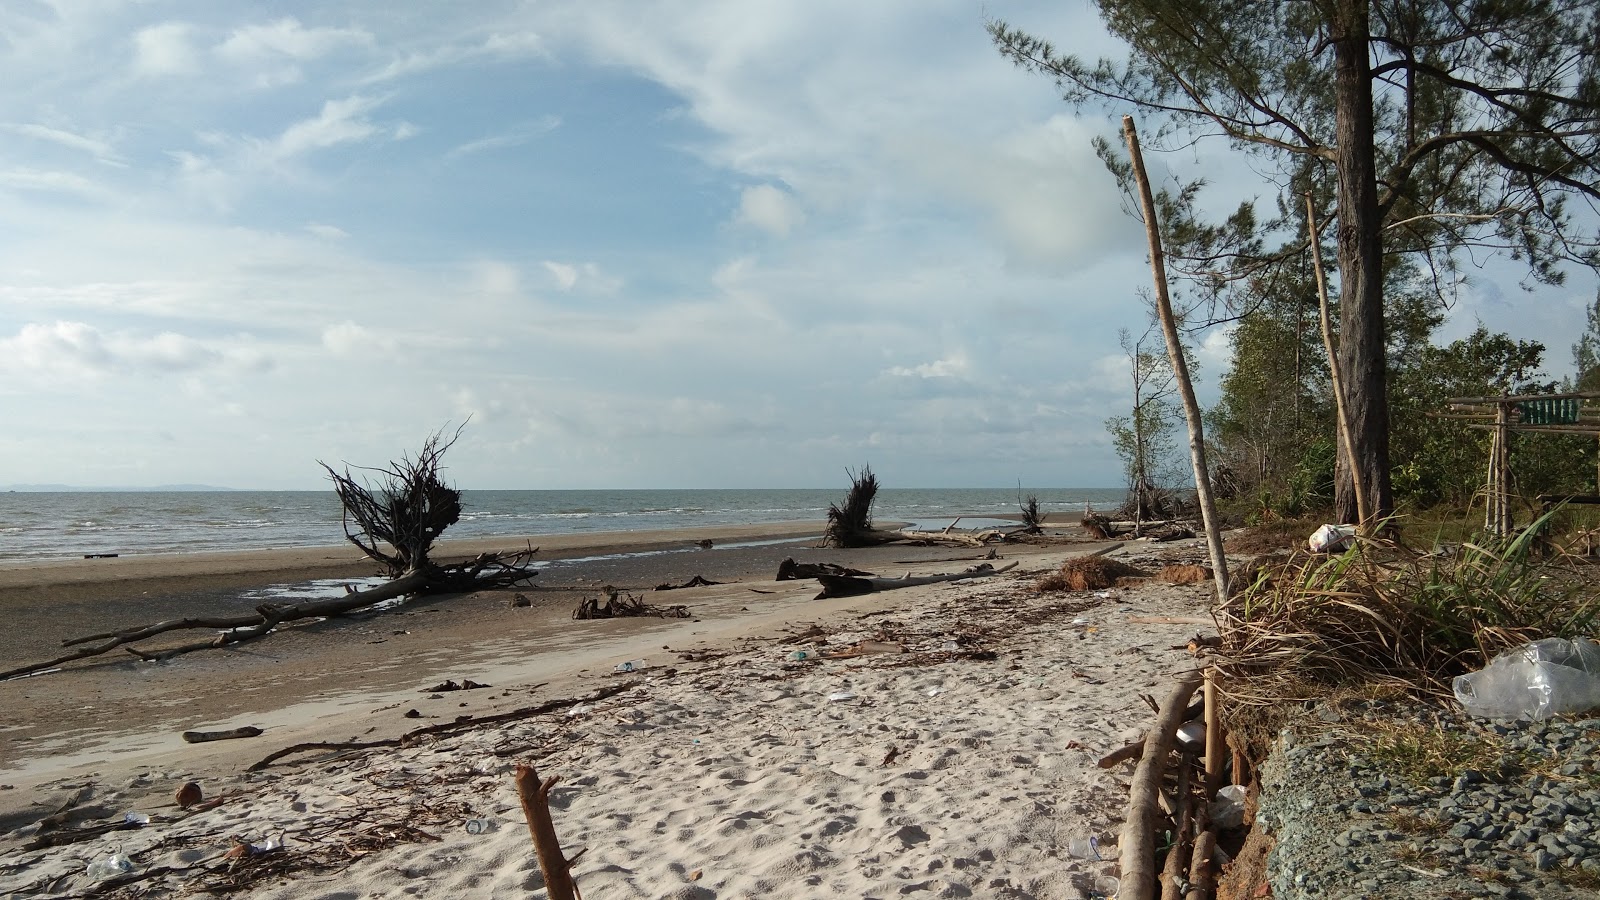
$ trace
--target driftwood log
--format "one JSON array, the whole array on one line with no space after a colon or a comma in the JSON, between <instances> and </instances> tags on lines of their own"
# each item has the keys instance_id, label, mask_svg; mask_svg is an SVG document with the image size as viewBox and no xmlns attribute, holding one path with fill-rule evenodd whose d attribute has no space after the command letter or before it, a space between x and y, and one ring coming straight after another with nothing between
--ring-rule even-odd
<instances>
[{"instance_id":1,"label":"driftwood log","mask_svg":"<svg viewBox=\"0 0 1600 900\"><path fill-rule=\"evenodd\" d=\"M1170 693L1144 743L1144 754L1136 768L1130 788L1129 808L1120 840L1121 884L1119 896L1141 900L1155 897L1158 880L1155 868L1155 837L1160 816L1160 788L1177 730L1183 720L1189 699L1200 686L1202 677L1198 669L1186 674Z\"/></svg>"},{"instance_id":2,"label":"driftwood log","mask_svg":"<svg viewBox=\"0 0 1600 900\"><path fill-rule=\"evenodd\" d=\"M561 849L550 812L548 796L558 779L553 777L541 780L532 765L519 763L516 767L515 782L541 871L544 877L547 896L552 900L577 900L577 890L571 874L571 866L577 857L568 860Z\"/></svg>"},{"instance_id":3,"label":"driftwood log","mask_svg":"<svg viewBox=\"0 0 1600 900\"><path fill-rule=\"evenodd\" d=\"M63 646L79 648L53 659L0 672L0 681L33 674L122 648L147 661L156 661L199 650L229 646L264 637L283 623L342 616L386 601L428 592L441 581L466 584L497 583L504 577L524 580L538 575L524 565L533 552L533 548L514 554L485 554L468 562L440 568L438 572L416 571L368 590L352 590L340 597L308 600L296 603L263 603L253 613L230 616L181 618L63 640ZM128 646L166 633L183 630L215 630L219 633L205 640L152 652Z\"/></svg>"},{"instance_id":4,"label":"driftwood log","mask_svg":"<svg viewBox=\"0 0 1600 900\"><path fill-rule=\"evenodd\" d=\"M181 734L182 739L188 743L199 743L257 737L264 733L261 728L254 726L244 726L237 728L220 731L186 731Z\"/></svg>"},{"instance_id":5,"label":"driftwood log","mask_svg":"<svg viewBox=\"0 0 1600 900\"><path fill-rule=\"evenodd\" d=\"M871 577L876 574L832 563L798 563L792 558L785 558L779 565L775 580L802 580L815 578L821 575Z\"/></svg>"},{"instance_id":6,"label":"driftwood log","mask_svg":"<svg viewBox=\"0 0 1600 900\"><path fill-rule=\"evenodd\" d=\"M814 599L855 596L907 587L993 576L1014 569L1018 563L1013 563L998 569L986 563L955 573L920 576L907 575L901 578L867 577L824 575L815 576L824 589Z\"/></svg>"}]
</instances>

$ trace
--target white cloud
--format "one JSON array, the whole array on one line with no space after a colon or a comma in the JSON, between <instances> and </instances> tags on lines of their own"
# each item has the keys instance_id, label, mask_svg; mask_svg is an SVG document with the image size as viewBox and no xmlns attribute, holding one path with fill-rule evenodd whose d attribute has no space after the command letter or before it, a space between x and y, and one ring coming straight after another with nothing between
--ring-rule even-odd
<instances>
[{"instance_id":1,"label":"white cloud","mask_svg":"<svg viewBox=\"0 0 1600 900\"><path fill-rule=\"evenodd\" d=\"M394 353L399 343L392 336L382 335L366 327L351 321L346 321L324 328L321 337L322 347L339 356L382 354Z\"/></svg>"},{"instance_id":2,"label":"white cloud","mask_svg":"<svg viewBox=\"0 0 1600 900\"><path fill-rule=\"evenodd\" d=\"M106 142L60 129L32 123L0 125L5 130L28 137L56 144L60 146L86 153L104 162L118 162L118 156L112 146Z\"/></svg>"},{"instance_id":3,"label":"white cloud","mask_svg":"<svg viewBox=\"0 0 1600 900\"><path fill-rule=\"evenodd\" d=\"M0 365L18 375L33 378L43 375L79 379L95 378L113 373L171 373L206 368L224 361L224 354L194 339L170 332L146 335L123 332L106 333L81 321L58 321L48 324L33 323L23 326L14 337L0 338Z\"/></svg>"},{"instance_id":4,"label":"white cloud","mask_svg":"<svg viewBox=\"0 0 1600 900\"><path fill-rule=\"evenodd\" d=\"M295 122L283 131L270 147L273 157L281 159L297 156L313 150L366 140L384 132L365 115L383 102L375 98L356 95L339 100L327 100L316 117Z\"/></svg>"},{"instance_id":5,"label":"white cloud","mask_svg":"<svg viewBox=\"0 0 1600 900\"><path fill-rule=\"evenodd\" d=\"M551 261L546 261L542 264L551 274L559 288L564 291L572 290L578 279L578 272L575 266L568 264Z\"/></svg>"},{"instance_id":6,"label":"white cloud","mask_svg":"<svg viewBox=\"0 0 1600 900\"><path fill-rule=\"evenodd\" d=\"M327 55L342 47L371 45L373 35L364 29L354 28L304 27L296 18L288 17L266 24L245 26L234 30L215 50L218 55L230 61L248 63L283 57L296 60L311 60Z\"/></svg>"},{"instance_id":7,"label":"white cloud","mask_svg":"<svg viewBox=\"0 0 1600 900\"><path fill-rule=\"evenodd\" d=\"M970 374L972 367L970 360L965 353L957 353L934 361L909 367L897 366L886 370L886 374L897 377L914 377L926 379L939 378L963 378Z\"/></svg>"},{"instance_id":8,"label":"white cloud","mask_svg":"<svg viewBox=\"0 0 1600 900\"><path fill-rule=\"evenodd\" d=\"M548 114L535 122L529 123L507 133L489 136L457 145L445 154L446 159L455 159L470 155L521 146L560 127L561 117Z\"/></svg>"},{"instance_id":9,"label":"white cloud","mask_svg":"<svg viewBox=\"0 0 1600 900\"><path fill-rule=\"evenodd\" d=\"M305 226L306 231L320 238L332 240L340 240L350 237L348 232L336 226L322 223L310 223Z\"/></svg>"},{"instance_id":10,"label":"white cloud","mask_svg":"<svg viewBox=\"0 0 1600 900\"><path fill-rule=\"evenodd\" d=\"M457 66L477 61L495 61L546 56L544 41L532 31L492 32L485 37L454 41L423 50L413 50L395 58L378 70L363 79L363 83L371 84L422 75L435 70Z\"/></svg>"},{"instance_id":11,"label":"white cloud","mask_svg":"<svg viewBox=\"0 0 1600 900\"><path fill-rule=\"evenodd\" d=\"M166 76L191 74L199 70L197 54L191 39L195 28L189 24L180 22L170 22L138 30L134 37L135 52L134 69L137 74L148 76Z\"/></svg>"},{"instance_id":12,"label":"white cloud","mask_svg":"<svg viewBox=\"0 0 1600 900\"><path fill-rule=\"evenodd\" d=\"M623 284L622 279L607 273L597 265L591 262L577 263L567 263L547 260L541 264L550 275L555 285L560 291L569 292L578 289L590 294L611 294L620 290Z\"/></svg>"},{"instance_id":13,"label":"white cloud","mask_svg":"<svg viewBox=\"0 0 1600 900\"><path fill-rule=\"evenodd\" d=\"M521 269L514 264L497 261L480 261L473 266L474 271L473 284L476 290L489 295L512 296L518 294L521 288Z\"/></svg>"},{"instance_id":14,"label":"white cloud","mask_svg":"<svg viewBox=\"0 0 1600 900\"><path fill-rule=\"evenodd\" d=\"M31 191L72 194L87 198L96 198L104 196L106 191L94 182L75 173L27 168L0 169L0 186Z\"/></svg>"},{"instance_id":15,"label":"white cloud","mask_svg":"<svg viewBox=\"0 0 1600 900\"><path fill-rule=\"evenodd\" d=\"M792 195L771 185L764 184L744 188L736 221L781 237L787 236L794 227L803 221L804 217Z\"/></svg>"}]
</instances>

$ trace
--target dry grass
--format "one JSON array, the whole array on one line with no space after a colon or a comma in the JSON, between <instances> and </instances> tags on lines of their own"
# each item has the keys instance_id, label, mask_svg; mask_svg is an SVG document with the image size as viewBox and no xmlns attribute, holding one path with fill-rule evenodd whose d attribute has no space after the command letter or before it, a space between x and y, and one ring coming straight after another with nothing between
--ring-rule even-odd
<instances>
[{"instance_id":1,"label":"dry grass","mask_svg":"<svg viewBox=\"0 0 1600 900\"><path fill-rule=\"evenodd\" d=\"M1503 742L1485 737L1469 735L1410 719L1383 719L1361 723L1357 726L1365 754L1386 771L1398 774L1415 784L1436 777L1454 777L1469 769L1484 772L1497 772L1501 766L1505 751Z\"/></svg>"},{"instance_id":2,"label":"dry grass","mask_svg":"<svg viewBox=\"0 0 1600 900\"><path fill-rule=\"evenodd\" d=\"M1599 596L1558 560L1536 558L1531 552L1534 528L1512 540L1486 539L1465 543L1455 556L1422 555L1392 541L1364 538L1351 551L1332 557L1292 555L1275 575L1269 567L1216 610L1231 674L1249 679L1258 693L1275 693L1270 678L1325 684L1392 681L1425 692L1443 694L1452 676L1479 668L1498 651L1541 637L1582 635L1595 623Z\"/></svg>"},{"instance_id":3,"label":"dry grass","mask_svg":"<svg viewBox=\"0 0 1600 900\"><path fill-rule=\"evenodd\" d=\"M1272 553L1278 551L1304 548L1309 537L1321 523L1302 519L1280 519L1248 527L1227 539L1226 548L1229 553L1242 555Z\"/></svg>"},{"instance_id":4,"label":"dry grass","mask_svg":"<svg viewBox=\"0 0 1600 900\"><path fill-rule=\"evenodd\" d=\"M1089 556L1070 559L1056 572L1041 578L1036 586L1039 591L1079 591L1105 589L1116 585L1123 579L1138 578L1149 578L1149 573L1118 561L1099 556Z\"/></svg>"}]
</instances>

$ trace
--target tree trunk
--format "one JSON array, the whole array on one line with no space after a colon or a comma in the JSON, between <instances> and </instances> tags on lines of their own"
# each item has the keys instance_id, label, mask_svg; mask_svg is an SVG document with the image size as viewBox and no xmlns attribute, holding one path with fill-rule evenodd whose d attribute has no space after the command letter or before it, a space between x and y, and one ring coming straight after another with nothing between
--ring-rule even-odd
<instances>
[{"instance_id":1,"label":"tree trunk","mask_svg":"<svg viewBox=\"0 0 1600 900\"><path fill-rule=\"evenodd\" d=\"M1336 164L1338 172L1338 246L1341 316L1341 357L1351 429L1351 454L1361 470L1370 513L1381 520L1393 512L1388 455L1389 419L1386 390L1386 360L1382 258L1382 225L1377 196L1372 90L1369 51L1369 24L1367 0L1336 0L1333 42L1336 101ZM1360 517L1350 473L1345 466L1336 467L1336 516L1340 522L1353 523Z\"/></svg>"},{"instance_id":2,"label":"tree trunk","mask_svg":"<svg viewBox=\"0 0 1600 900\"><path fill-rule=\"evenodd\" d=\"M1221 527L1212 496L1209 467L1206 461L1202 414L1194 392L1170 300L1165 271L1165 263L1154 201L1141 154L1135 125L1131 116L1124 116L1122 122L1147 233L1158 313L1188 426L1191 459L1198 503L1201 510L1216 591L1216 603L1226 604L1230 594L1228 567L1221 536Z\"/></svg>"}]
</instances>

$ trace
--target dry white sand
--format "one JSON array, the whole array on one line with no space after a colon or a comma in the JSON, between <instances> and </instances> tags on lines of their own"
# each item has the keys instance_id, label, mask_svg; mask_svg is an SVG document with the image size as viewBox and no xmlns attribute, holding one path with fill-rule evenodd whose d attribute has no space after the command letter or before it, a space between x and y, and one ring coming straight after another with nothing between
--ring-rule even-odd
<instances>
[{"instance_id":1,"label":"dry white sand","mask_svg":"<svg viewBox=\"0 0 1600 900\"><path fill-rule=\"evenodd\" d=\"M1194 665L1179 646L1195 626L1130 624L1130 615L1203 615L1206 588L1153 585L1078 594L1039 594L1032 577L1066 558L1060 551L1029 554L1018 573L984 581L938 585L810 604L814 582L758 585L783 605L760 623L640 637L681 652L637 654L637 671L616 673L618 643L538 685L497 680L494 690L407 696L427 718L410 726L444 723L472 695L495 694L499 708L471 697L474 715L626 685L616 696L550 714L466 731L407 747L289 758L258 774L222 774L213 755L202 779L209 795L227 795L214 810L183 813L170 803L173 790L201 770L194 757L222 745L180 747L110 767L36 779L0 826L0 895L74 897L98 886L85 872L91 862L119 852L131 861L133 881L111 895L173 895L201 886L235 886L243 897L302 898L544 896L512 779L514 763L527 760L563 782L553 793L554 822L570 853L587 848L573 871L585 897L952 897L1079 898L1115 872L1115 839L1125 801L1125 770L1099 770L1094 761L1148 724L1139 692L1165 693L1174 673ZM151 824L65 846L28 850L38 816L90 783L89 824L146 812ZM403 730L393 698L373 695L364 709L349 708L340 738L370 739ZM906 653L819 660L817 652L867 638L899 644ZM282 739L230 749L231 772L289 742ZM277 849L230 862L223 856L236 841ZM1075 858L1072 850L1092 835L1106 860ZM362 733L381 717L391 730Z\"/></svg>"}]
</instances>

